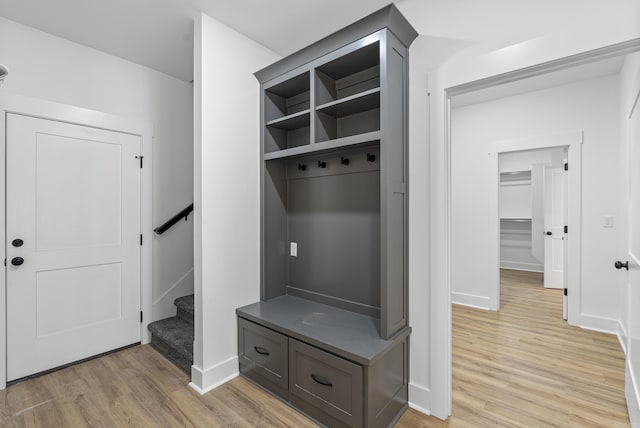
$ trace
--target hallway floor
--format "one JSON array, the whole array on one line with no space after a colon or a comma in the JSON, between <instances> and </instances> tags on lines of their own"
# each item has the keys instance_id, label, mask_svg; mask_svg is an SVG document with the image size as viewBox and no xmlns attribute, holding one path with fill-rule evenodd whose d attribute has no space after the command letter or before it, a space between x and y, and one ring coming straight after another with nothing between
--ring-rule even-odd
<instances>
[{"instance_id":1,"label":"hallway floor","mask_svg":"<svg viewBox=\"0 0 640 428\"><path fill-rule=\"evenodd\" d=\"M629 427L624 394L624 355L616 336L569 326L562 318L562 290L543 288L542 274L510 270L501 270L501 310L497 313L454 305L453 310L453 413L449 426L595 427Z\"/></svg>"},{"instance_id":2,"label":"hallway floor","mask_svg":"<svg viewBox=\"0 0 640 428\"><path fill-rule=\"evenodd\" d=\"M408 409L395 427L586 427L628 427L624 391L624 356L615 336L568 326L562 319L562 298L560 290L544 290L539 274L504 270L502 274L502 310L497 313L453 305L453 416L444 422ZM312 427L316 425L294 410L242 378L237 378L201 397L188 387L189 377L149 345L131 348L14 385L0 392L0 427L81 427L90 426L113 427Z\"/></svg>"}]
</instances>

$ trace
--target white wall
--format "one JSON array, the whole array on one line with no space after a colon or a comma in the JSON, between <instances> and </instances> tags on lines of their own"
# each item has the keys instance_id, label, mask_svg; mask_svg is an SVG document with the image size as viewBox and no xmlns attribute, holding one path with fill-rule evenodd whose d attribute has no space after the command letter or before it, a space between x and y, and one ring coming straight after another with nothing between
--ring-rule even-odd
<instances>
[{"instance_id":1,"label":"white wall","mask_svg":"<svg viewBox=\"0 0 640 428\"><path fill-rule=\"evenodd\" d=\"M499 172L520 171L531 170L531 166L534 164L548 164L554 166L561 166L562 164L564 153L564 149L560 148L556 148L550 149L531 150L519 152L508 152L499 154Z\"/></svg>"},{"instance_id":2,"label":"white wall","mask_svg":"<svg viewBox=\"0 0 640 428\"><path fill-rule=\"evenodd\" d=\"M151 122L155 125L155 137L153 144L153 224L157 226L191 202L193 183L192 168L192 85L156 71L5 19L0 17L0 62L10 67L10 74L0 89L0 97L4 91ZM182 224L159 238L147 236L145 241L153 246L153 320L175 314L172 297L191 293L193 285L190 275L193 269L193 230L191 219L188 224Z\"/></svg>"},{"instance_id":3,"label":"white wall","mask_svg":"<svg viewBox=\"0 0 640 428\"><path fill-rule=\"evenodd\" d=\"M449 275L450 271L448 237L449 224L448 169L449 161L446 89L451 87L606 46L640 36L640 4L635 0L626 0L592 14L595 1L580 7L582 18L593 15L596 25L574 17L576 9L570 5L561 12L554 7L554 14L546 13L544 7L537 11L542 18L534 20L519 5L510 10L504 10L504 2L483 3L470 13L460 13L460 5L454 2L449 5L451 20L445 20L428 9L433 3L420 0L404 0L397 3L398 8L421 34L410 48L410 195L409 222L410 238L409 271L410 321L412 328L410 401L412 406L424 409L441 418L446 418L451 412L451 338L450 331L451 321ZM459 30L473 32L478 26L487 27L487 22L499 21L498 27L510 19L514 9L525 16L520 22L530 22L536 36L494 31L499 40L473 46L472 37L460 36ZM542 29L540 24L551 16L558 25L554 30ZM429 74L429 85L425 86L426 74Z\"/></svg>"},{"instance_id":4,"label":"white wall","mask_svg":"<svg viewBox=\"0 0 640 428\"><path fill-rule=\"evenodd\" d=\"M621 136L619 149L620 157L619 191L621 212L617 222L619 231L624 231L628 229L629 213L629 204L628 200L629 190L629 166L628 117L640 87L640 83L637 79L640 68L640 52L627 56L620 74L620 85L619 89L620 99L620 122ZM621 290L619 298L620 314L620 321L617 334L626 353L629 328L629 311L630 293L627 274L621 270L618 281ZM627 234L622 232L619 236L619 245L615 254L616 260L626 260L629 249L629 238Z\"/></svg>"},{"instance_id":5,"label":"white wall","mask_svg":"<svg viewBox=\"0 0 640 428\"><path fill-rule=\"evenodd\" d=\"M604 215L614 215L614 221L620 214L618 187L620 161L616 143L620 140L618 78L614 75L455 109L451 112L452 134L452 293L479 296L490 296L489 267L487 251L489 211L486 201L490 190L487 150L489 142L547 134L584 131L582 174L582 279L581 324L593 328L616 328L619 314L619 288L611 285L617 283L617 273L612 267L612 256L617 250L618 228L603 228Z\"/></svg>"},{"instance_id":6,"label":"white wall","mask_svg":"<svg viewBox=\"0 0 640 428\"><path fill-rule=\"evenodd\" d=\"M252 73L279 59L277 55L232 29L203 14L195 23L194 176L195 206L201 208L195 212L195 280L196 314L192 387L203 393L238 374L236 308L260 300L259 252L260 248L259 183L259 85Z\"/></svg>"}]
</instances>

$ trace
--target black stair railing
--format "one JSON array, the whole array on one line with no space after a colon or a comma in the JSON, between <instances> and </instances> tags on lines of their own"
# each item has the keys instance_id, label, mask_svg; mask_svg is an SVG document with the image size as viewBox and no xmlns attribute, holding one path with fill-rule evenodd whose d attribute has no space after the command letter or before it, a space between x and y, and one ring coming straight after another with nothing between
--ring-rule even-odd
<instances>
[{"instance_id":1,"label":"black stair railing","mask_svg":"<svg viewBox=\"0 0 640 428\"><path fill-rule=\"evenodd\" d=\"M159 235L163 234L165 232L173 226L183 218L186 220L188 219L188 215L193 211L193 203L192 203L174 216L166 222L160 226L154 229L154 232Z\"/></svg>"}]
</instances>

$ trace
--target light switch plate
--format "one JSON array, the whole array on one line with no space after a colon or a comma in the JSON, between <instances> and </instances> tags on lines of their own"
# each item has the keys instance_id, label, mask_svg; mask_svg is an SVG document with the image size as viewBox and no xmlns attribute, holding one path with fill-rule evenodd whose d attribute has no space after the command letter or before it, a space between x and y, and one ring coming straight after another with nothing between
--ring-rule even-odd
<instances>
[{"instance_id":1,"label":"light switch plate","mask_svg":"<svg viewBox=\"0 0 640 428\"><path fill-rule=\"evenodd\" d=\"M297 257L297 243L295 242L291 242L290 245L290 256L295 257Z\"/></svg>"},{"instance_id":2,"label":"light switch plate","mask_svg":"<svg viewBox=\"0 0 640 428\"><path fill-rule=\"evenodd\" d=\"M603 227L610 228L612 228L614 225L614 217L610 215L606 215L603 219Z\"/></svg>"}]
</instances>

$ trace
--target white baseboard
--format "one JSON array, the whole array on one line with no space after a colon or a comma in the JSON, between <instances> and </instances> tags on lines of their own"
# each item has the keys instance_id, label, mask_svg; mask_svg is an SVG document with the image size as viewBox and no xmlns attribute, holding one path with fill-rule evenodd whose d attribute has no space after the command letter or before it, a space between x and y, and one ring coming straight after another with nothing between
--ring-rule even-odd
<instances>
[{"instance_id":1,"label":"white baseboard","mask_svg":"<svg viewBox=\"0 0 640 428\"><path fill-rule=\"evenodd\" d=\"M505 261L501 260L500 263L500 269L508 269L526 271L544 273L544 266L541 264L528 263L524 262Z\"/></svg>"},{"instance_id":2,"label":"white baseboard","mask_svg":"<svg viewBox=\"0 0 640 428\"><path fill-rule=\"evenodd\" d=\"M581 314L580 319L578 325L582 328L617 335L619 327L619 321L615 319L606 318L597 316Z\"/></svg>"},{"instance_id":3,"label":"white baseboard","mask_svg":"<svg viewBox=\"0 0 640 428\"><path fill-rule=\"evenodd\" d=\"M481 309L490 310L490 301L489 297L485 296L480 296L463 293L453 292L452 291L451 296L452 303Z\"/></svg>"},{"instance_id":4,"label":"white baseboard","mask_svg":"<svg viewBox=\"0 0 640 428\"><path fill-rule=\"evenodd\" d=\"M632 428L636 428L640 427L640 395L638 392L638 386L633 372L627 359L625 374L625 396L627 405L628 413Z\"/></svg>"},{"instance_id":5,"label":"white baseboard","mask_svg":"<svg viewBox=\"0 0 640 428\"><path fill-rule=\"evenodd\" d=\"M204 370L194 365L191 368L191 376L192 380L189 386L200 394L204 394L212 390L238 376L239 374L238 357L234 355L234 357L208 368Z\"/></svg>"},{"instance_id":6,"label":"white baseboard","mask_svg":"<svg viewBox=\"0 0 640 428\"><path fill-rule=\"evenodd\" d=\"M175 316L176 312L176 308L173 303L176 298L191 294L194 292L194 268L192 268L179 278L172 286L153 302L152 313L152 321L154 321L170 317Z\"/></svg>"},{"instance_id":7,"label":"white baseboard","mask_svg":"<svg viewBox=\"0 0 640 428\"><path fill-rule=\"evenodd\" d=\"M409 393L409 406L413 409L426 415L430 415L431 399L431 393L430 389L413 383L409 383L408 389Z\"/></svg>"},{"instance_id":8,"label":"white baseboard","mask_svg":"<svg viewBox=\"0 0 640 428\"><path fill-rule=\"evenodd\" d=\"M627 354L627 348L626 350L627 340L627 333L622 321L618 321L617 337L625 355Z\"/></svg>"}]
</instances>

